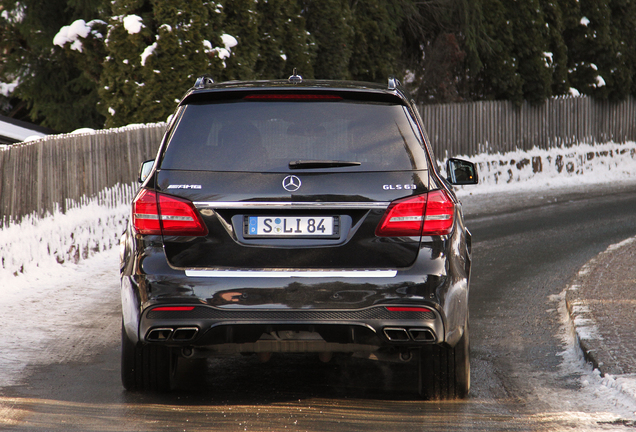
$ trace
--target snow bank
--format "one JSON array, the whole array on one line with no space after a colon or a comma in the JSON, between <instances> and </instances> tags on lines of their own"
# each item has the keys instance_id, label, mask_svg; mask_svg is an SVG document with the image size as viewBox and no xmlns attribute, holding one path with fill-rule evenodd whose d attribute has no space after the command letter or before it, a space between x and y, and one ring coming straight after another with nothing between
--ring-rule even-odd
<instances>
[{"instance_id":1,"label":"snow bank","mask_svg":"<svg viewBox=\"0 0 636 432\"><path fill-rule=\"evenodd\" d=\"M585 144L567 148L557 148L545 150L536 148L527 152L521 151L510 152L503 154L482 154L475 156L458 156L461 158L471 160L478 165L479 185L458 188L460 196L466 193L476 194L481 193L489 193L508 190L522 190L535 189L541 186L595 184L636 178L636 142L629 142L624 144L610 143L593 145ZM438 163L443 166L445 161Z\"/></svg>"},{"instance_id":2,"label":"snow bank","mask_svg":"<svg viewBox=\"0 0 636 432\"><path fill-rule=\"evenodd\" d=\"M575 328L568 311L565 300L567 288L558 295L551 296L550 300L554 305L558 314L561 326L560 336L564 350L558 354L562 359L559 375L565 379L571 379L575 377L581 387L573 400L571 392L551 388L538 396L542 401L555 406L563 406L564 410L561 415L567 414L581 417L570 422L573 430L599 430L599 424L606 423L621 422L626 419L632 422L636 414L636 377L629 375L601 377L600 371L587 362L579 345L577 331L580 327ZM576 407L579 411L567 411Z\"/></svg>"},{"instance_id":3,"label":"snow bank","mask_svg":"<svg viewBox=\"0 0 636 432\"><path fill-rule=\"evenodd\" d=\"M24 218L20 223L8 223L0 232L0 285L4 297L11 290L17 276L22 274L39 273L68 262L76 263L93 255L98 252L108 250L117 245L121 234L124 230L129 211L129 204L133 196L134 190L132 185L118 186L100 193L97 197L69 205L70 209L64 214L58 210L44 218L32 216Z\"/></svg>"},{"instance_id":4,"label":"snow bank","mask_svg":"<svg viewBox=\"0 0 636 432\"><path fill-rule=\"evenodd\" d=\"M119 186L103 191L98 197L80 202L64 214L58 211L43 218L27 217L19 223L5 225L0 231L0 318L4 334L11 336L0 339L0 388L18 382L22 371L28 364L46 364L80 359L98 347L118 341L119 317L118 242L126 223L134 190L132 185ZM97 298L103 307L95 311L94 305ZM31 320L29 327L24 325L24 319Z\"/></svg>"}]
</instances>

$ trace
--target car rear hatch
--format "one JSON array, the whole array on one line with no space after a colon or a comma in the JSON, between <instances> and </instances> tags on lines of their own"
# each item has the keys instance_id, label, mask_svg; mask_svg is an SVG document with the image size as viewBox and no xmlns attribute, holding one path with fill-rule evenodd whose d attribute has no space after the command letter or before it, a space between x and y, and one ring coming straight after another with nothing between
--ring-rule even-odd
<instances>
[{"instance_id":1,"label":"car rear hatch","mask_svg":"<svg viewBox=\"0 0 636 432\"><path fill-rule=\"evenodd\" d=\"M177 124L164 150L156 177L157 196L180 197L191 203L195 216L206 228L197 234L163 230L165 253L172 267L187 269L374 269L392 269L408 267L417 257L420 239L419 232L378 233L378 229L391 202L407 197L424 196L429 190L429 174L426 155L418 128L399 98L384 94L374 99L368 95L297 91L293 92L248 93L221 100L197 100L180 107Z\"/></svg>"}]
</instances>

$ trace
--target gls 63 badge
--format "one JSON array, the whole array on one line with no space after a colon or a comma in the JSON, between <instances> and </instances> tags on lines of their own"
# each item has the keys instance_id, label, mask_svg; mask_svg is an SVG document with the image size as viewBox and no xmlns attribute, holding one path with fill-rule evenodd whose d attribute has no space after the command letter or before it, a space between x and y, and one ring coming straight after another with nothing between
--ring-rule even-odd
<instances>
[{"instance_id":1,"label":"gls 63 badge","mask_svg":"<svg viewBox=\"0 0 636 432\"><path fill-rule=\"evenodd\" d=\"M386 190L414 190L418 187L417 186L413 184L398 184L394 185L383 185L383 189Z\"/></svg>"}]
</instances>

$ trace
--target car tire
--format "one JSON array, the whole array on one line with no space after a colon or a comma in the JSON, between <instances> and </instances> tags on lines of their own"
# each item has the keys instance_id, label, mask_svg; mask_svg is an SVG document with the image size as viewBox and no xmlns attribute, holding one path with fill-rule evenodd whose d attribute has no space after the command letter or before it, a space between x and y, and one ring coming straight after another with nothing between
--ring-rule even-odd
<instances>
[{"instance_id":1,"label":"car tire","mask_svg":"<svg viewBox=\"0 0 636 432\"><path fill-rule=\"evenodd\" d=\"M466 326L463 336L457 344L453 347L442 345L434 345L420 349L419 368L419 393L425 400L449 400L467 397L470 387L470 350L468 326Z\"/></svg>"},{"instance_id":2,"label":"car tire","mask_svg":"<svg viewBox=\"0 0 636 432\"><path fill-rule=\"evenodd\" d=\"M140 343L134 343L128 336L122 323L122 333L121 338L122 342L121 353L121 377L124 388L129 391L169 391L172 387L177 359L171 350L167 347Z\"/></svg>"}]
</instances>

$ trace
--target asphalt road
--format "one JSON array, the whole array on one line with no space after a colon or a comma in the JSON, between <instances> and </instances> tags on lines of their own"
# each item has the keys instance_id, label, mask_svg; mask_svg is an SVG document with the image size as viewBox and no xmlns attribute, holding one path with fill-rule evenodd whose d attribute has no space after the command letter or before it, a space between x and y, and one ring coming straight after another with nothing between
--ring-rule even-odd
<instances>
[{"instance_id":1,"label":"asphalt road","mask_svg":"<svg viewBox=\"0 0 636 432\"><path fill-rule=\"evenodd\" d=\"M579 188L575 190L465 197L466 220L474 236L474 261L470 300L472 359L472 387L469 399L451 402L422 402L416 397L416 365L382 366L374 362L340 358L323 364L314 356L276 356L263 365L255 357L225 358L181 368L180 388L168 394L126 393L119 382L119 317L118 292L106 292L99 313L80 315L87 336L102 338L104 343L81 345L64 356L65 361L27 368L23 382L2 390L0 398L0 429L22 431L90 430L101 431L225 430L392 431L437 431L570 430L625 429L619 422L608 424L606 414L595 410L595 394L581 385L578 373L562 368L564 346L557 297L580 268L609 245L636 235L636 185ZM55 343L46 349L56 351Z\"/></svg>"}]
</instances>

